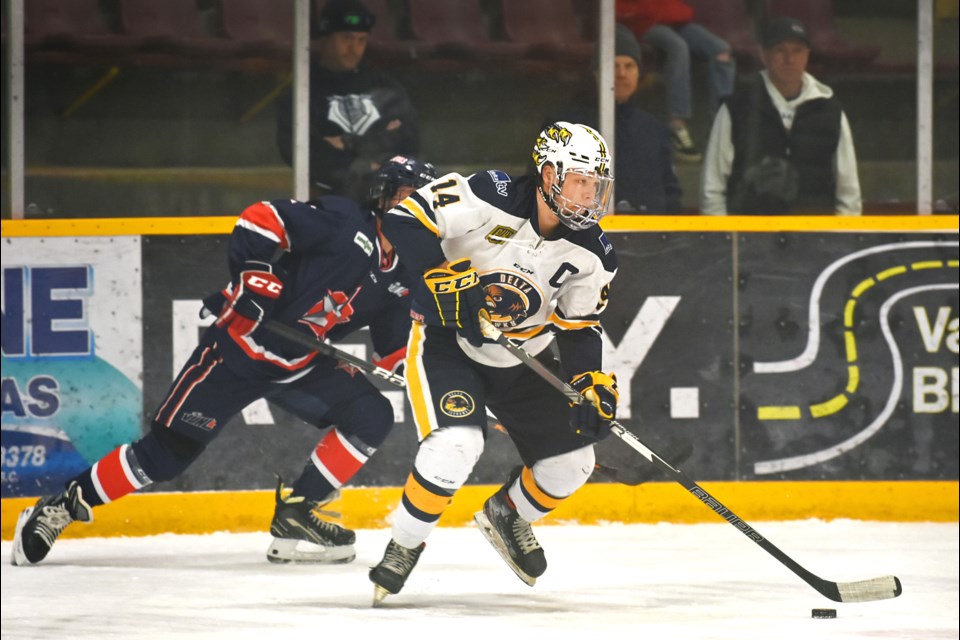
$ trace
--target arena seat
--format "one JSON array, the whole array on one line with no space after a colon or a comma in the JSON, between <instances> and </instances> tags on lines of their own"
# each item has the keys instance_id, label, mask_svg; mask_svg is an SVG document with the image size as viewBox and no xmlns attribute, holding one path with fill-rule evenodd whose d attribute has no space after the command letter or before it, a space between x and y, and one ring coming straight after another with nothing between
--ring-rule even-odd
<instances>
[{"instance_id":1,"label":"arena seat","mask_svg":"<svg viewBox=\"0 0 960 640\"><path fill-rule=\"evenodd\" d=\"M291 55L293 38L293 1L283 0L278 2L258 0L220 0L219 4L221 23L225 36L240 47L241 54L250 55L287 57Z\"/></svg>"},{"instance_id":2,"label":"arena seat","mask_svg":"<svg viewBox=\"0 0 960 640\"><path fill-rule=\"evenodd\" d=\"M503 18L503 28L508 41L526 46L526 56L534 58L546 58L561 61L587 61L592 57L595 45L584 38L580 20L571 0L503 0L500 5Z\"/></svg>"},{"instance_id":3,"label":"arena seat","mask_svg":"<svg viewBox=\"0 0 960 640\"><path fill-rule=\"evenodd\" d=\"M101 12L98 0L31 0L24 3L24 44L27 51L76 54L93 53L119 53L132 50L137 44L137 40L111 32Z\"/></svg>"},{"instance_id":4,"label":"arena seat","mask_svg":"<svg viewBox=\"0 0 960 640\"><path fill-rule=\"evenodd\" d=\"M747 5L747 0L686 0L687 4L694 9L694 21L728 42L739 66L754 67L759 64L759 43L756 37L755 26Z\"/></svg>"},{"instance_id":5,"label":"arena seat","mask_svg":"<svg viewBox=\"0 0 960 640\"><path fill-rule=\"evenodd\" d=\"M407 62L428 56L432 52L434 47L429 43L406 37L401 37L401 26L391 12L387 0L365 0L366 7L376 16L375 24L369 35L367 54L381 63ZM314 11L316 16L324 4L324 0L314 0Z\"/></svg>"},{"instance_id":6,"label":"arena seat","mask_svg":"<svg viewBox=\"0 0 960 640\"><path fill-rule=\"evenodd\" d=\"M811 63L820 66L860 66L868 64L879 56L882 48L875 46L856 46L845 40L835 28L832 0L766 0L766 9L768 18L787 16L795 18L803 22L807 29L811 40Z\"/></svg>"},{"instance_id":7,"label":"arena seat","mask_svg":"<svg viewBox=\"0 0 960 640\"><path fill-rule=\"evenodd\" d=\"M485 24L484 16L479 0L409 0L408 8L412 33L415 39L430 46L430 57L438 58L478 59L500 61L512 61L525 55L528 47L522 44L493 40Z\"/></svg>"},{"instance_id":8,"label":"arena seat","mask_svg":"<svg viewBox=\"0 0 960 640\"><path fill-rule=\"evenodd\" d=\"M136 42L138 52L161 53L183 56L206 55L229 55L237 52L238 46L225 38L209 34L204 28L202 17L195 0L120 0L120 32Z\"/></svg>"}]
</instances>

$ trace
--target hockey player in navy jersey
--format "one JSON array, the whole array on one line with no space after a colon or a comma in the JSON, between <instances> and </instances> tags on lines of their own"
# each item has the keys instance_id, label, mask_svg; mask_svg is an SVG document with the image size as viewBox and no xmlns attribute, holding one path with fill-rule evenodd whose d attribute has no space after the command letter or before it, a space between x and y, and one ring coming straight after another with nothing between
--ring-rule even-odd
<instances>
[{"instance_id":1,"label":"hockey player in navy jersey","mask_svg":"<svg viewBox=\"0 0 960 640\"><path fill-rule=\"evenodd\" d=\"M383 442L393 424L392 407L368 379L344 368L335 360L273 334L262 323L269 319L296 328L311 338L336 340L362 327L369 327L378 365L394 371L403 361L409 329L409 289L413 280L380 230L382 213L437 175L432 165L397 155L383 164L372 188L369 208L335 195L304 203L291 200L262 201L247 208L236 223L229 242L230 286L204 300L204 310L218 316L174 381L154 417L147 434L131 444L123 444L67 483L65 492L43 498L20 514L10 561L17 566L41 562L61 532L73 521L92 522L94 507L111 502L148 485L177 477L199 456L233 416L256 399L264 398L326 432L291 489L278 482L268 559L275 562L350 562L354 557L355 533L324 518L320 506L336 497L339 488L357 472Z\"/></svg>"},{"instance_id":2,"label":"hockey player in navy jersey","mask_svg":"<svg viewBox=\"0 0 960 640\"><path fill-rule=\"evenodd\" d=\"M425 547L425 541L456 492L466 481L483 451L486 433L485 410L491 409L512 439L524 463L474 516L481 531L517 575L531 587L546 568L546 557L530 526L583 486L594 468L594 443L608 434L619 401L615 376L603 372L600 319L617 266L612 246L597 224L609 207L613 180L606 143L597 131L582 125L559 121L540 132L532 154L535 176L515 178L499 170L482 171L468 177L451 172L417 191L384 216L383 230L407 267L422 274L412 305L413 320L406 358L407 391L421 442L399 506L393 515L392 537L381 561L368 575L375 586L374 603L400 591ZM555 338L564 376L588 401L574 405L500 345L482 336L482 321L488 321L534 356L544 351Z\"/></svg>"}]
</instances>

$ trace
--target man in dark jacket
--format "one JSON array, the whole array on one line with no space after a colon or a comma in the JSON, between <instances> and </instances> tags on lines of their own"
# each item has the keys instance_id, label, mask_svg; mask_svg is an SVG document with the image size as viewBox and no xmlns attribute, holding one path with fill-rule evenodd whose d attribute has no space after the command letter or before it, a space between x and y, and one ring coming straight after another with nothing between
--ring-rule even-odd
<instances>
[{"instance_id":1,"label":"man in dark jacket","mask_svg":"<svg viewBox=\"0 0 960 640\"><path fill-rule=\"evenodd\" d=\"M379 159L395 154L416 155L419 150L419 127L418 116L404 88L392 78L381 72L369 69L362 64L369 34L376 17L358 0L328 0L319 14L315 31L320 48L319 59L312 64L310 75L310 127L309 162L313 196L332 194L361 199L369 188L369 180L377 173ZM282 158L292 165L293 131L292 92L288 91L277 102L277 142Z\"/></svg>"}]
</instances>

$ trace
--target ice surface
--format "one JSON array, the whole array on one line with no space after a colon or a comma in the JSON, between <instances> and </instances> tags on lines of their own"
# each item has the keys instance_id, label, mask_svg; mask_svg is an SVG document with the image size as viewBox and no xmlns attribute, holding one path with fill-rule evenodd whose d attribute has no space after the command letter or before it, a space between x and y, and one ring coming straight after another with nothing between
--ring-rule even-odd
<instances>
[{"instance_id":1,"label":"ice surface","mask_svg":"<svg viewBox=\"0 0 960 640\"><path fill-rule=\"evenodd\" d=\"M537 526L537 534L545 550L550 568L532 589L517 579L475 528L437 528L403 592L373 610L367 569L378 561L389 537L389 530L359 530L355 563L336 566L272 565L265 560L268 534L166 535L142 538L60 540L44 563L30 567L9 566L10 542L2 543L2 638L129 638L139 640L178 638L324 638L445 640L550 638L665 640L822 639L943 640L960 638L958 572L958 524L810 521L754 523L759 531L810 571L828 580L851 581L893 574L902 580L904 592L898 599L869 603L831 603L728 524L675 525ZM811 619L812 608L837 608L837 619Z\"/></svg>"}]
</instances>

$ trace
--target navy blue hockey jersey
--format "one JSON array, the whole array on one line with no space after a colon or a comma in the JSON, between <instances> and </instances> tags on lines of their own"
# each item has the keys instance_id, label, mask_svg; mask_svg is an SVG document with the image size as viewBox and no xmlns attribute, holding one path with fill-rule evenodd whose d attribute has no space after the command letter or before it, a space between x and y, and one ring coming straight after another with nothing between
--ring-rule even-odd
<instances>
[{"instance_id":1,"label":"navy blue hockey jersey","mask_svg":"<svg viewBox=\"0 0 960 640\"><path fill-rule=\"evenodd\" d=\"M257 203L245 209L234 227L229 244L230 287L222 293L226 296L236 283L246 261L253 260L271 263L276 276L283 282L282 292L273 309L271 318L300 330L310 337L322 337L335 341L364 326L369 326L375 352L385 357L405 347L409 327L409 288L412 283L410 273L399 264L395 254L385 252L379 237L374 213L345 198L330 195L307 203L290 200L279 200ZM284 378L301 374L323 356L278 336L261 326L248 336L238 337L226 330L214 327L225 363L239 374L252 377Z\"/></svg>"}]
</instances>

